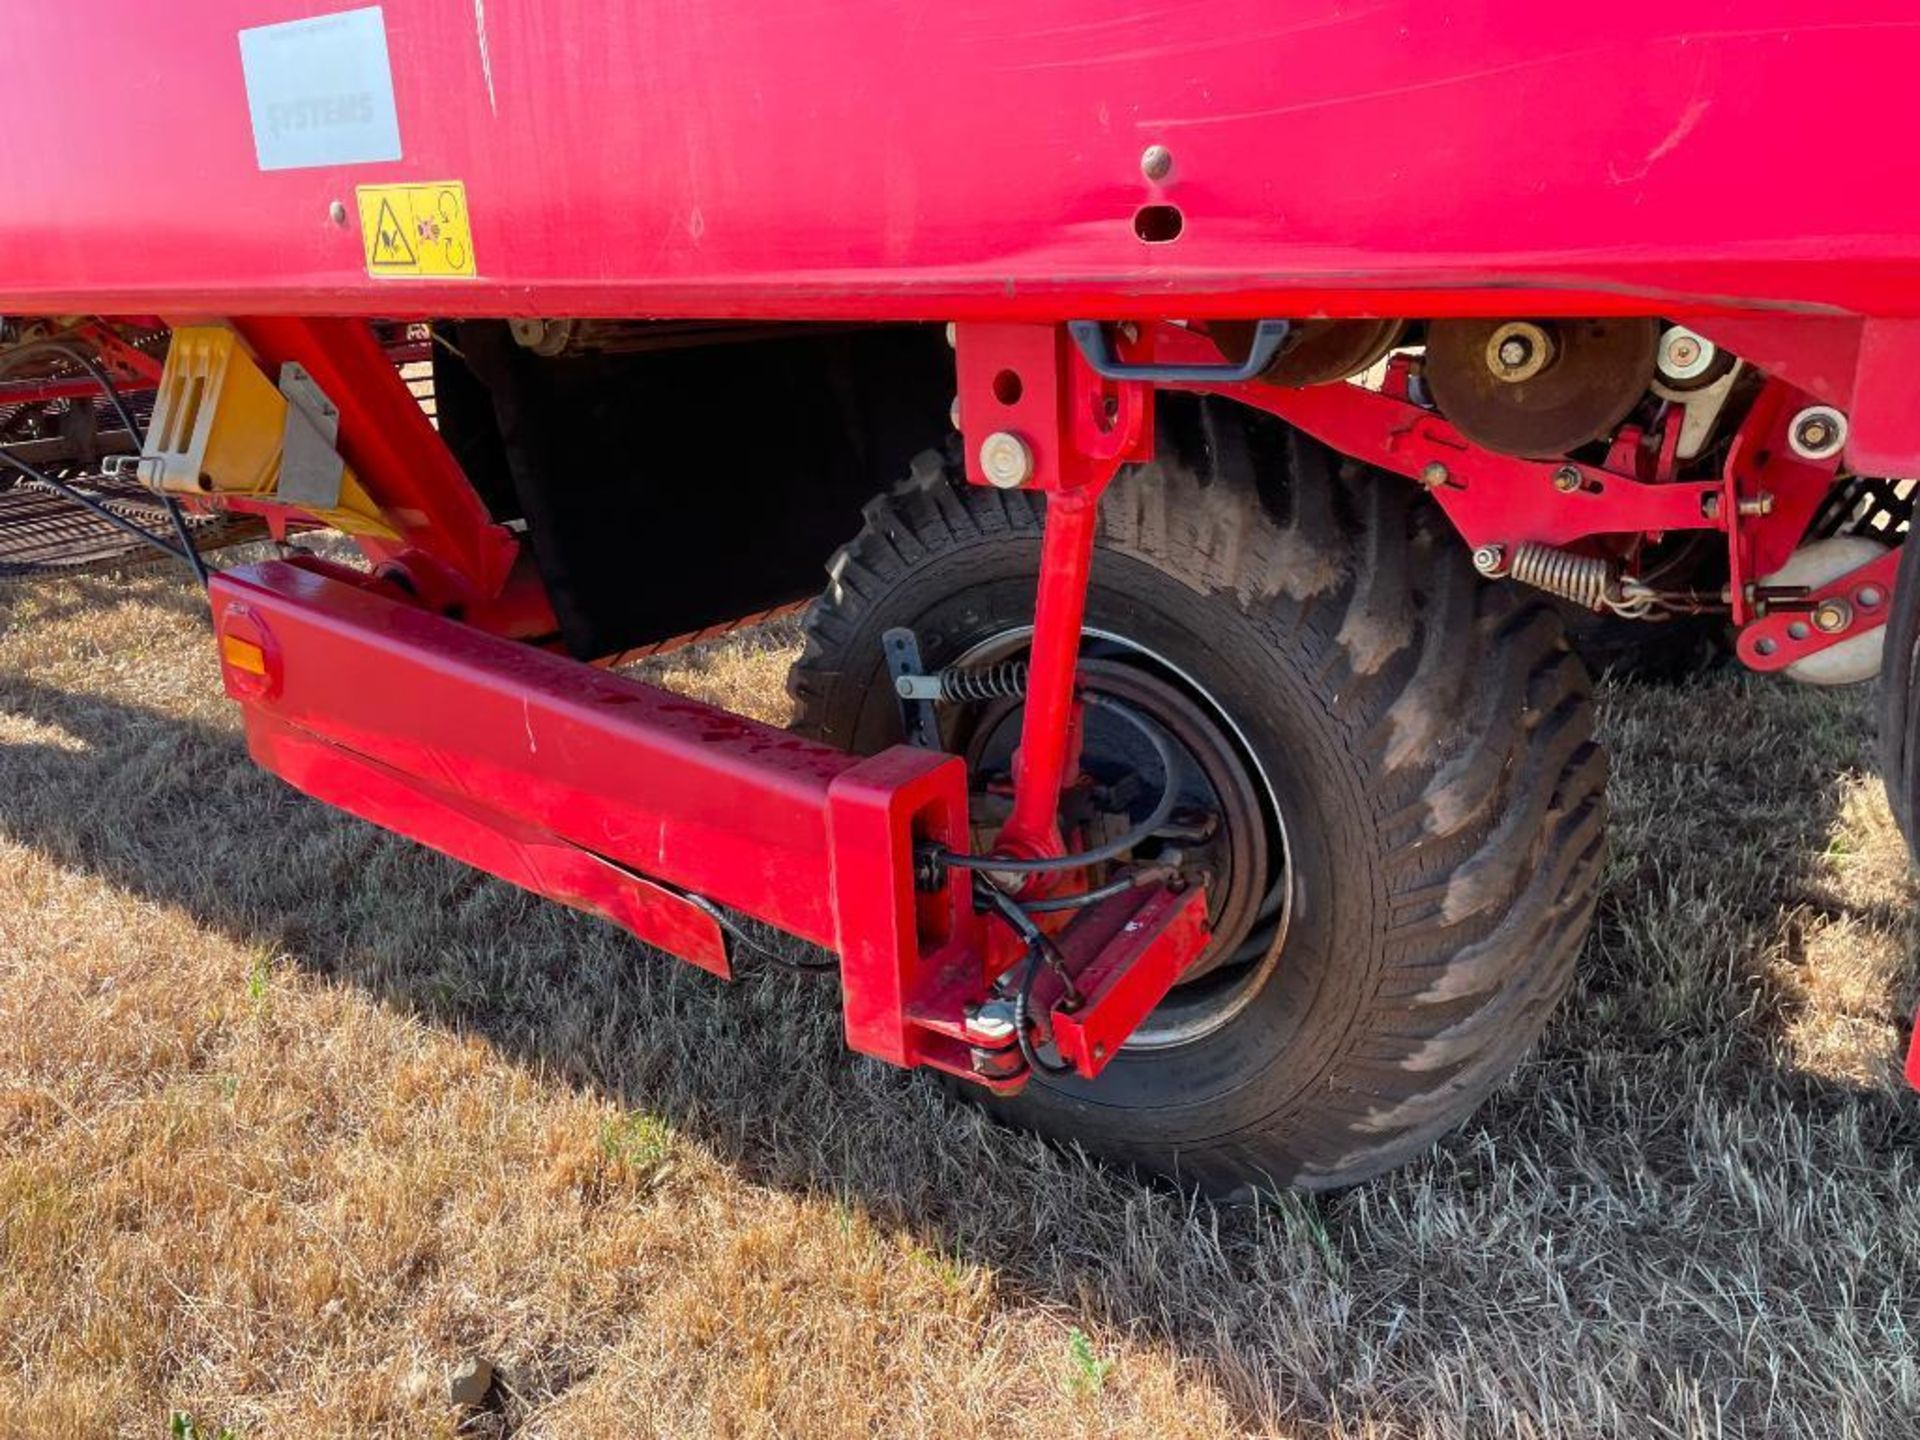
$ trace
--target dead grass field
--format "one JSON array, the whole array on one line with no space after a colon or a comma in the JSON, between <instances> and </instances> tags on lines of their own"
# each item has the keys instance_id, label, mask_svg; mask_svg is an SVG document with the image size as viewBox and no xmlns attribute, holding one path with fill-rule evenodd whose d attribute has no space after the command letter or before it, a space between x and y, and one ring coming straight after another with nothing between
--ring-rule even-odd
<instances>
[{"instance_id":1,"label":"dead grass field","mask_svg":"<svg viewBox=\"0 0 1920 1440\"><path fill-rule=\"evenodd\" d=\"M1920 1434L1920 1110L1895 1079L1901 1020L1916 996L1914 889L1872 771L1870 699L1721 675L1679 690L1610 688L1604 728L1616 754L1614 865L1579 987L1541 1051L1470 1126L1403 1173L1337 1196L1221 1212L992 1127L921 1082L843 1051L831 984L773 973L731 987L638 950L612 931L314 805L249 766L218 686L195 594L155 573L0 590L0 1435L165 1435L176 1411L202 1436L526 1434L544 1436L1899 1436ZM655 664L672 683L778 718L787 633ZM463 1420L446 1399L448 1369L475 1354L499 1367L494 1409Z\"/></svg>"}]
</instances>

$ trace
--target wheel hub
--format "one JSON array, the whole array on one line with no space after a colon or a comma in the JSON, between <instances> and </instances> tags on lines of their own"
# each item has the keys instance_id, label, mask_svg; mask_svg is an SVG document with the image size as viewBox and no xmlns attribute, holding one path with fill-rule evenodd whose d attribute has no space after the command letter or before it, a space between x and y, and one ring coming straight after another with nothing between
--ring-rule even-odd
<instances>
[{"instance_id":1,"label":"wheel hub","mask_svg":"<svg viewBox=\"0 0 1920 1440\"><path fill-rule=\"evenodd\" d=\"M1283 942L1293 896L1285 833L1269 787L1221 707L1183 675L1126 640L1089 633L1084 641L1081 688L1123 701L1158 726L1172 743L1178 804L1171 822L1123 863L1171 863L1206 885L1212 941L1128 1044L1128 1050L1148 1050L1186 1043L1222 1026L1242 1009L1267 979ZM1168 778L1138 734L1089 708L1084 722L1079 775L1062 796L1061 827L1070 848L1084 848L1123 832L1151 811ZM960 710L949 724L948 747L963 756L976 779L973 800L976 850L988 849L1010 806L1012 764L1025 704L1019 699L1002 699ZM1021 631L972 648L960 663L976 666L1005 659L1023 649L1027 634ZM1105 872L1085 877L1094 886L1110 875Z\"/></svg>"}]
</instances>

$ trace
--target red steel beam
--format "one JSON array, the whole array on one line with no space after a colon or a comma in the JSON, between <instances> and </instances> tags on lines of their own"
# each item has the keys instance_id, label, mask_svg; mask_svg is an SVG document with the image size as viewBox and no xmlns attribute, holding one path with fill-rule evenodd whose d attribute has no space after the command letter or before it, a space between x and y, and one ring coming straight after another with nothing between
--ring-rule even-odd
<instances>
[{"instance_id":1,"label":"red steel beam","mask_svg":"<svg viewBox=\"0 0 1920 1440\"><path fill-rule=\"evenodd\" d=\"M883 1059L971 1074L962 1010L986 993L979 920L959 871L929 891L915 887L917 846L965 847L968 833L965 767L957 758L902 746L864 759L553 654L503 640L346 579L280 561L220 573L210 588L227 692L241 704L253 757L306 792L549 896L614 920L652 943L724 974L727 965L711 911L688 894L737 909L841 954L849 1043Z\"/></svg>"}]
</instances>

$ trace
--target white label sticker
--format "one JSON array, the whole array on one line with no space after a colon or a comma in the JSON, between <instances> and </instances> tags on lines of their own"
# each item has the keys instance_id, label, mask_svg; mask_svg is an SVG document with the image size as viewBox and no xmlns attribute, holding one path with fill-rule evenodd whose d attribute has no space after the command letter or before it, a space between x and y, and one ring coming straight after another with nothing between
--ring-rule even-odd
<instances>
[{"instance_id":1,"label":"white label sticker","mask_svg":"<svg viewBox=\"0 0 1920 1440\"><path fill-rule=\"evenodd\" d=\"M397 160L402 153L382 8L371 7L239 31L239 45L259 167L266 171Z\"/></svg>"}]
</instances>

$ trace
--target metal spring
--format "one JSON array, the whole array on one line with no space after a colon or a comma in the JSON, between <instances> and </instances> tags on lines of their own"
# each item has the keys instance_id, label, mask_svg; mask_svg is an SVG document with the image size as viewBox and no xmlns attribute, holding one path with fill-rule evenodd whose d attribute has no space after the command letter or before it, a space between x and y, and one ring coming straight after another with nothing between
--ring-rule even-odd
<instances>
[{"instance_id":1,"label":"metal spring","mask_svg":"<svg viewBox=\"0 0 1920 1440\"><path fill-rule=\"evenodd\" d=\"M1595 611L1610 607L1616 601L1613 562L1603 558L1585 556L1534 542L1526 542L1515 547L1510 558L1508 572L1511 578Z\"/></svg>"},{"instance_id":2,"label":"metal spring","mask_svg":"<svg viewBox=\"0 0 1920 1440\"><path fill-rule=\"evenodd\" d=\"M1026 695L1029 665L1023 661L1008 661L980 667L948 667L938 672L941 699L949 703L965 703L1017 698Z\"/></svg>"}]
</instances>

